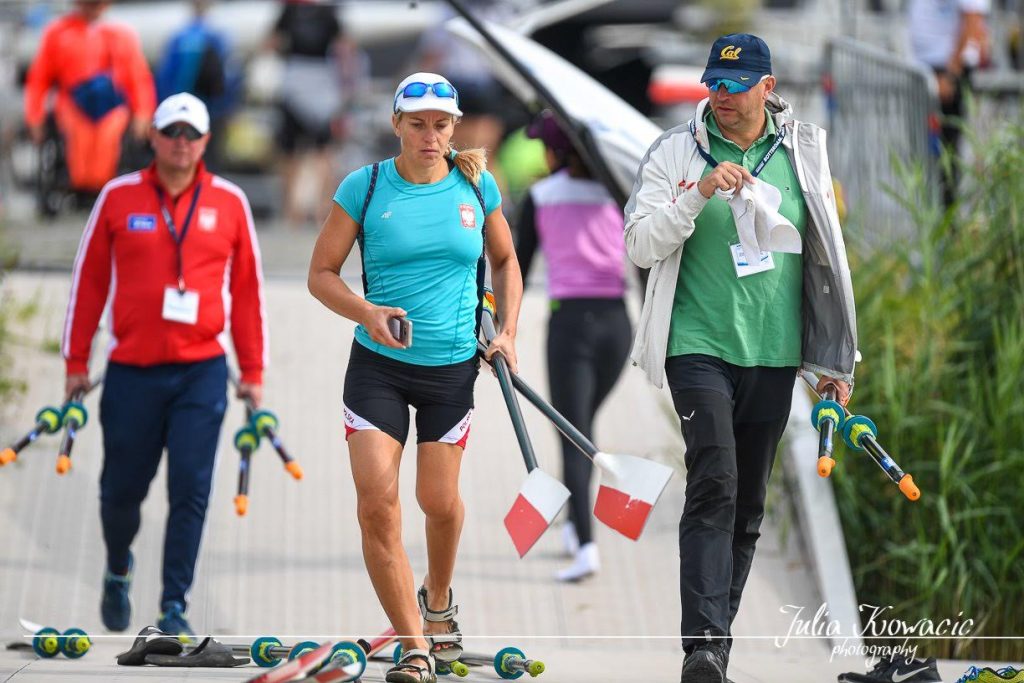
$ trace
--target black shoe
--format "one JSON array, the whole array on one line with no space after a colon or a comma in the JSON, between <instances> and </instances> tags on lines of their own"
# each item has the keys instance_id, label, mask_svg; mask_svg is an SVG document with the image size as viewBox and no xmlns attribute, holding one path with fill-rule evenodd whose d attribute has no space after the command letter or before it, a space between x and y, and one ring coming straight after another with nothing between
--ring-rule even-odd
<instances>
[{"instance_id":1,"label":"black shoe","mask_svg":"<svg viewBox=\"0 0 1024 683\"><path fill-rule=\"evenodd\" d=\"M125 576L114 574L108 569L104 576L101 606L101 614L103 623L108 630L120 632L126 630L130 624L131 616L130 588L132 578L133 556L129 554L128 572Z\"/></svg>"},{"instance_id":2,"label":"black shoe","mask_svg":"<svg viewBox=\"0 0 1024 683\"><path fill-rule=\"evenodd\" d=\"M911 659L897 658L893 660L883 658L868 672L863 674L854 672L844 673L838 676L839 683L934 683L941 682L941 678L937 670L935 658L921 659Z\"/></svg>"},{"instance_id":3,"label":"black shoe","mask_svg":"<svg viewBox=\"0 0 1024 683\"><path fill-rule=\"evenodd\" d=\"M722 643L700 644L687 655L684 661L680 679L680 683L725 683L728 663L728 652Z\"/></svg>"}]
</instances>

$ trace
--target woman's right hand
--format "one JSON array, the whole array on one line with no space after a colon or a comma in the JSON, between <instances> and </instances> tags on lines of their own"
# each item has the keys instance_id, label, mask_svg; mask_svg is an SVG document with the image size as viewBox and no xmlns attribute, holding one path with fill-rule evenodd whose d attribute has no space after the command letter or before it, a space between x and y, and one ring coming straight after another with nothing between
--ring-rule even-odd
<instances>
[{"instance_id":1,"label":"woman's right hand","mask_svg":"<svg viewBox=\"0 0 1024 683\"><path fill-rule=\"evenodd\" d=\"M393 317L406 317L406 313L402 308L371 305L370 309L359 321L374 342L381 344L390 348L401 349L405 347L392 336L387 322Z\"/></svg>"}]
</instances>

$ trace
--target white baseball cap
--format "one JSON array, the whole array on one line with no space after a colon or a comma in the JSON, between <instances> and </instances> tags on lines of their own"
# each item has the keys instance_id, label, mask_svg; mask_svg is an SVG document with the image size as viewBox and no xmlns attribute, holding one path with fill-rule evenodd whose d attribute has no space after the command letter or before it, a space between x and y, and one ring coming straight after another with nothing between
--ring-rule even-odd
<instances>
[{"instance_id":1,"label":"white baseball cap","mask_svg":"<svg viewBox=\"0 0 1024 683\"><path fill-rule=\"evenodd\" d=\"M458 94L456 90L448 80L439 74L427 72L417 72L405 78L396 88L393 111L398 112L440 111L461 117L463 114L458 105ZM413 93L407 93L406 89L413 84L419 84L421 88L415 88ZM437 86L443 96L438 96L435 86ZM417 95L416 91L423 91Z\"/></svg>"},{"instance_id":2,"label":"white baseball cap","mask_svg":"<svg viewBox=\"0 0 1024 683\"><path fill-rule=\"evenodd\" d=\"M181 122L189 124L202 134L208 134L210 127L210 117L206 106L202 101L190 93L182 92L168 97L160 103L154 114L153 125L156 129L160 130L174 123Z\"/></svg>"}]
</instances>

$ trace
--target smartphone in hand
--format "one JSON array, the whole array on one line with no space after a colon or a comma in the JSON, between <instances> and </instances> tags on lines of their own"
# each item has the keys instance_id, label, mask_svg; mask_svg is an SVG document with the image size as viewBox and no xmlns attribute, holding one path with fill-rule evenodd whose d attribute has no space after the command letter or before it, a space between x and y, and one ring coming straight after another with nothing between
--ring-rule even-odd
<instances>
[{"instance_id":1,"label":"smartphone in hand","mask_svg":"<svg viewBox=\"0 0 1024 683\"><path fill-rule=\"evenodd\" d=\"M403 317L393 317L388 320L389 330L393 338L408 349L412 344L412 322Z\"/></svg>"}]
</instances>

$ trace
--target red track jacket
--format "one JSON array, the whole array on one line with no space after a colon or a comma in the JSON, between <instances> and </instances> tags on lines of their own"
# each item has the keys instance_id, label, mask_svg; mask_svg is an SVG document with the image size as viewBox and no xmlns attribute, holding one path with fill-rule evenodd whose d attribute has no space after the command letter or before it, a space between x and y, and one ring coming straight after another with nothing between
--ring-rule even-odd
<instances>
[{"instance_id":1,"label":"red track jacket","mask_svg":"<svg viewBox=\"0 0 1024 683\"><path fill-rule=\"evenodd\" d=\"M267 355L267 339L260 256L250 208L244 193L234 184L210 173L201 162L194 183L174 199L164 190L165 201L180 235L197 182L202 184L198 201L181 250L186 289L199 292L198 321L193 325L165 320L162 315L165 287L177 285L177 247L160 210L155 167L115 178L104 187L91 213L76 258L62 345L68 374L87 372L92 340L109 296L111 337L109 360L137 366L201 361L226 353L225 324L230 317L230 330L244 382L261 383Z\"/></svg>"}]
</instances>

